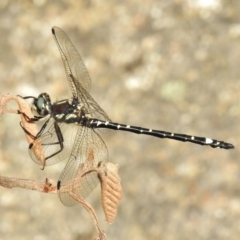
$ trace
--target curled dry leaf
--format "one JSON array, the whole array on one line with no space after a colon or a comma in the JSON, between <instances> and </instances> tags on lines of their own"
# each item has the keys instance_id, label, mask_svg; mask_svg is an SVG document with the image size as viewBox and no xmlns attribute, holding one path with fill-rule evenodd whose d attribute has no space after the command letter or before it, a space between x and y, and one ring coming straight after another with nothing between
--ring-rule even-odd
<instances>
[{"instance_id":1,"label":"curled dry leaf","mask_svg":"<svg viewBox=\"0 0 240 240\"><path fill-rule=\"evenodd\" d=\"M0 116L4 114L5 113L13 113L18 114L18 110L16 109L11 109L7 108L7 106L8 102L13 101L14 101L18 104L20 112L25 113L29 118L33 118L34 117L30 106L28 102L22 98L11 94L7 94L5 95L1 95L0 98ZM38 132L38 129L35 123L36 122L30 122L26 121L26 118L22 115L24 114L20 114L22 123L22 125L27 132L31 133L32 136L36 136ZM43 164L45 163L45 160L42 149L41 144L38 140L35 140L33 151L35 155L42 165ZM30 144L32 143L34 139L28 134L25 131L25 135L28 142Z\"/></svg>"},{"instance_id":2,"label":"curled dry leaf","mask_svg":"<svg viewBox=\"0 0 240 240\"><path fill-rule=\"evenodd\" d=\"M121 180L118 174L118 168L116 164L111 163L107 163L107 165L103 164L100 165L98 171L101 184L102 203L107 222L111 224L114 220L116 216L117 212L117 208L120 201L122 197L122 190L120 182Z\"/></svg>"}]
</instances>

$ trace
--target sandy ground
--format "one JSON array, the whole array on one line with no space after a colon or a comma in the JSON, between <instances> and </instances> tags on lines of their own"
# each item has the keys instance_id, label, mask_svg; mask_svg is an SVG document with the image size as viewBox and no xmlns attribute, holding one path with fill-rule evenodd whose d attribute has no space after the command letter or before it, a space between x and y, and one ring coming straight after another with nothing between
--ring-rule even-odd
<instances>
[{"instance_id":1,"label":"sandy ground","mask_svg":"<svg viewBox=\"0 0 240 240\"><path fill-rule=\"evenodd\" d=\"M52 26L61 27L73 41L88 68L92 81L91 94L113 121L150 128L209 137L230 142L235 145L235 149L230 151L144 136L135 135L130 133L113 131L102 136L108 148L109 161L119 164L124 194L115 223L110 225L106 224L101 205L99 187L86 199L94 206L102 226L111 240L144 240L148 239L181 240L240 239L240 190L239 185L240 167L238 146L240 142L238 125L240 117L240 104L239 100L240 84L240 2L223 0L197 1L179 0L117 1L48 1L44 0L22 1L5 1L0 2L0 93L11 93L25 96L48 92L54 101L71 96L59 54L51 33ZM52 239L77 240L91 240L97 235L87 211L79 205L71 208L64 207L56 195L50 195L22 189L10 189L0 188L0 240L15 239L48 240ZM28 147L19 124L19 116L5 115L0 119L0 171L1 175L33 179L41 181L48 177L52 177L57 180L66 162L49 167L43 171L31 159L28 154Z\"/></svg>"}]
</instances>

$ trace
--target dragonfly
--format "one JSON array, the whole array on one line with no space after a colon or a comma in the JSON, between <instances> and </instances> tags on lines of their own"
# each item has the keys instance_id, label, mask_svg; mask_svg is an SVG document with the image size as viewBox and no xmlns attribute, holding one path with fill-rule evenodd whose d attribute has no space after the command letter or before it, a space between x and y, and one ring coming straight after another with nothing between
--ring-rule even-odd
<instances>
[{"instance_id":1,"label":"dragonfly","mask_svg":"<svg viewBox=\"0 0 240 240\"><path fill-rule=\"evenodd\" d=\"M100 163L104 163L108 161L108 151L106 146L99 133L107 129L124 131L151 136L159 138L165 138L185 142L189 142L200 145L206 145L214 148L231 149L235 147L230 143L209 138L195 136L145 128L112 122L106 113L90 95L91 80L89 74L85 65L74 45L63 30L57 27L52 27L52 33L60 53L65 70L66 76L72 95L69 99L52 102L49 94L45 93L41 93L38 97L30 96L22 97L26 99L32 98L32 109L35 113L33 118L29 118L25 116L29 121L36 121L44 120L39 132L34 136L23 127L24 131L34 139L29 146L29 153L33 161L44 166L54 164L66 159L68 160L61 174L57 185L60 199L65 206L72 206L77 203L66 191L62 191L62 186L71 185L69 183L91 168L96 168ZM75 190L78 194L84 198L95 188L99 181L97 174L93 171L82 178L81 188ZM40 144L43 156L44 160L40 162L33 149Z\"/></svg>"}]
</instances>

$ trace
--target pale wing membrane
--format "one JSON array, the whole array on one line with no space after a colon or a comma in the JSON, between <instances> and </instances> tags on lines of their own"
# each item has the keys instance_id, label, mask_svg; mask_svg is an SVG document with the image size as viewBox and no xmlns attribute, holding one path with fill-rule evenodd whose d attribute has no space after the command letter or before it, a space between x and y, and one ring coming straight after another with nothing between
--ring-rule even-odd
<instances>
[{"instance_id":1,"label":"pale wing membrane","mask_svg":"<svg viewBox=\"0 0 240 240\"><path fill-rule=\"evenodd\" d=\"M96 187L99 182L96 171L91 171L95 169L100 162L106 162L108 158L108 152L105 144L101 138L94 130L85 127L84 131L79 131L77 135L73 150L71 154L68 162L61 175L59 179L61 186L59 192L59 197L63 204L67 206L72 206L78 203L68 194L68 191L72 191L79 195L80 197L84 198L88 196L92 190Z\"/></svg>"},{"instance_id":2,"label":"pale wing membrane","mask_svg":"<svg viewBox=\"0 0 240 240\"><path fill-rule=\"evenodd\" d=\"M78 90L78 96L80 100L81 98L81 102L83 102L87 109L89 114L91 114L91 117L100 119L106 121L111 121L107 114L105 112L96 102L91 96L82 86L80 82L75 78L73 78L73 81L75 85Z\"/></svg>"},{"instance_id":3,"label":"pale wing membrane","mask_svg":"<svg viewBox=\"0 0 240 240\"><path fill-rule=\"evenodd\" d=\"M88 91L90 90L91 84L91 80L88 72L79 54L69 38L68 37L60 28L56 27L54 27L52 31L56 42L58 46L63 62L66 72L69 83L75 98L77 95L77 93L74 85L70 78L70 75L72 75L77 79L81 81L83 87Z\"/></svg>"},{"instance_id":4,"label":"pale wing membrane","mask_svg":"<svg viewBox=\"0 0 240 240\"><path fill-rule=\"evenodd\" d=\"M77 132L77 130L82 129L81 127L73 124L58 123L63 139L63 148L61 151L61 147L54 125L53 120L48 124L49 128L45 130L43 134L40 135L40 137L33 141L33 146L29 149L29 153L33 161L39 164L42 164L39 160L35 155L33 150L34 148L34 143L38 144L40 142L43 155L44 155L45 161L45 165L52 165L68 158L72 150L72 147L74 143Z\"/></svg>"}]
</instances>

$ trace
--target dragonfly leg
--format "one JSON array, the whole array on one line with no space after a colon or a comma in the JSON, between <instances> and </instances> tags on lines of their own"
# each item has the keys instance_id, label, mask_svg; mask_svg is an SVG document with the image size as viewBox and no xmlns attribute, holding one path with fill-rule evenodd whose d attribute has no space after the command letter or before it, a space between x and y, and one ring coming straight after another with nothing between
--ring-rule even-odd
<instances>
[{"instance_id":1,"label":"dragonfly leg","mask_svg":"<svg viewBox=\"0 0 240 240\"><path fill-rule=\"evenodd\" d=\"M57 145L57 143L60 147L60 149L54 153L50 155L45 158L42 170L45 168L46 162L49 159L60 153L63 149L64 148L63 144L64 140L61 130L57 123L58 122L54 122L54 125L56 133L58 140L58 141L53 143L43 144L41 145ZM36 139L40 136L41 136L42 131L44 131L49 120L47 121L46 121L44 125L40 131L41 132L37 135ZM34 142L31 144L30 144L29 148L32 148L34 143Z\"/></svg>"},{"instance_id":2,"label":"dragonfly leg","mask_svg":"<svg viewBox=\"0 0 240 240\"><path fill-rule=\"evenodd\" d=\"M17 112L17 113L22 115L25 119L26 121L32 123L30 122L34 122L38 121L44 117L35 116L32 118L28 117L25 113L20 111L19 109Z\"/></svg>"},{"instance_id":3,"label":"dragonfly leg","mask_svg":"<svg viewBox=\"0 0 240 240\"><path fill-rule=\"evenodd\" d=\"M20 125L23 130L25 133L26 134L32 138L33 139L37 138L27 130L22 124L22 122L20 122Z\"/></svg>"}]
</instances>

